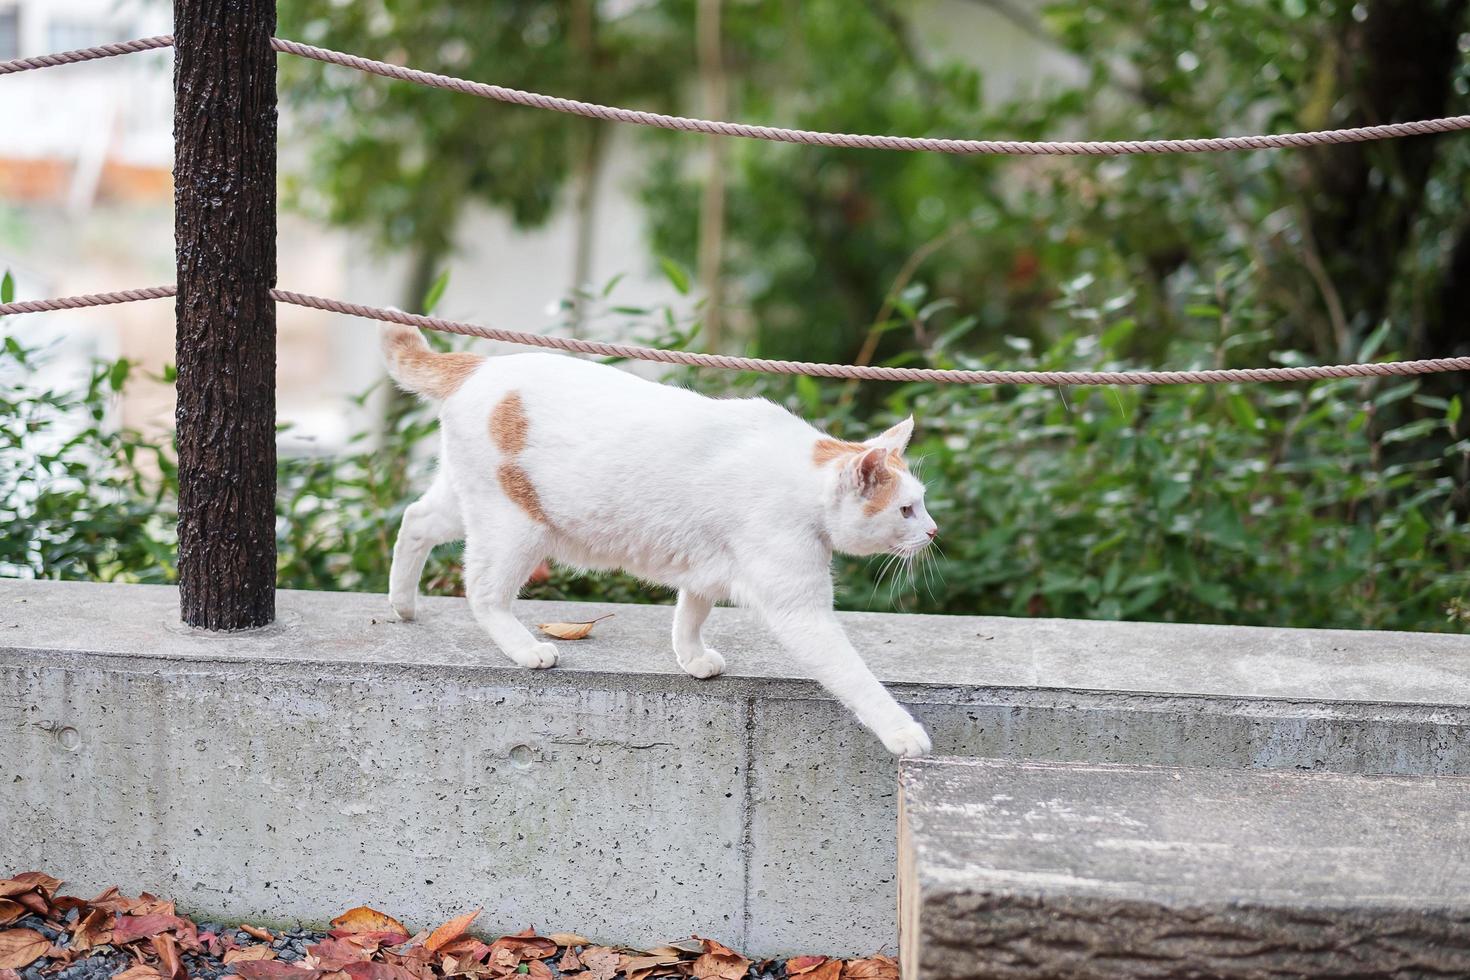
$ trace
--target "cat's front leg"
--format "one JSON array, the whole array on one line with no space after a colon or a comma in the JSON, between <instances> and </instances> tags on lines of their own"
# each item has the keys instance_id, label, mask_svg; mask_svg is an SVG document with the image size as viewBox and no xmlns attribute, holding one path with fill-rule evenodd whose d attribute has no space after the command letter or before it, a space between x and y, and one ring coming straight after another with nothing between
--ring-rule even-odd
<instances>
[{"instance_id":1,"label":"cat's front leg","mask_svg":"<svg viewBox=\"0 0 1470 980\"><path fill-rule=\"evenodd\" d=\"M674 617L672 642L679 665L692 676L703 679L719 675L725 668L724 657L705 646L700 632L714 604L711 600L685 590L680 590Z\"/></svg>"},{"instance_id":2,"label":"cat's front leg","mask_svg":"<svg viewBox=\"0 0 1470 980\"><path fill-rule=\"evenodd\" d=\"M931 741L926 731L892 696L875 677L851 644L831 610L823 608L794 608L778 604L762 607L763 614L783 645L810 670L815 679L852 711L859 721L875 733L890 752L901 757L918 757L930 751Z\"/></svg>"}]
</instances>

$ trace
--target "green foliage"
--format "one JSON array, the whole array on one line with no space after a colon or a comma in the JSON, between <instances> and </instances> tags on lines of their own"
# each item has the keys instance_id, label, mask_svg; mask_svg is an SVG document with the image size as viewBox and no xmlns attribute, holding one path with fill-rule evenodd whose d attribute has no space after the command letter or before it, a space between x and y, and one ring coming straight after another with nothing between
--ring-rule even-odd
<instances>
[{"instance_id":1,"label":"green foliage","mask_svg":"<svg viewBox=\"0 0 1470 980\"><path fill-rule=\"evenodd\" d=\"M881 560L840 560L840 601L845 608L1359 628L1470 629L1470 527L1461 516L1470 498L1470 446L1458 403L1424 394L1415 380L1334 380L1308 384L1095 389L991 388L909 385L888 388L876 413L857 404L849 387L803 379L682 373L673 379L714 391L770 396L841 437L862 438L913 411L920 426L909 455L930 487L930 508L941 527L942 556L908 576L883 576ZM175 478L171 452L104 425L108 404L133 372L125 362L100 363L80 391L59 394L10 383L3 389L0 571L12 575L154 581L172 580ZM414 403L379 440L360 434L343 454L280 460L279 585L292 588L386 591L392 543L404 508L429 480L435 429L430 407ZM1077 329L1050 348L1015 339L1003 364L1048 371L1085 364L1116 370L1134 367L1121 353L1137 323L1123 307L1080 285L1062 305ZM620 575L582 577L559 569L524 593L535 597L667 602L669 594ZM699 326L664 309L616 306L604 295L595 311L660 346L688 347ZM1215 345L1181 342L1167 351L1172 363L1192 367L1217 363L1229 347L1259 338L1227 332L1222 313L1198 302L1197 313L1220 329ZM455 594L462 590L457 545L436 550L424 580L426 592ZM8 335L0 361L0 380L25 376L38 356ZM996 364L940 343L926 363L972 369ZM1392 452L1438 438L1449 448L1398 459ZM1414 403L1424 418L1390 423L1402 403ZM915 315L943 308L914 295Z\"/></svg>"},{"instance_id":2,"label":"green foliage","mask_svg":"<svg viewBox=\"0 0 1470 980\"><path fill-rule=\"evenodd\" d=\"M133 371L125 360L95 364L88 378L69 388L35 387L29 380L43 358L12 335L0 334L0 561L0 575L133 582L168 582L175 576L176 477L171 448L150 445L135 433L109 424L109 410Z\"/></svg>"},{"instance_id":3,"label":"green foliage","mask_svg":"<svg viewBox=\"0 0 1470 980\"><path fill-rule=\"evenodd\" d=\"M1465 521L1470 443L1449 404L1421 393L1418 382L1333 380L1306 385L1073 389L906 386L891 393L879 418L856 420L833 391L812 386L785 397L852 439L913 411L920 434L910 451L928 485L943 555L908 581L878 578L873 562L843 562L844 603L853 608L1348 628L1464 629L1463 598L1470 593L1470 526ZM1006 365L1050 371L1081 363L1129 368L1092 335L1079 332L1043 351L1018 342ZM1392 447L1419 444L1438 434L1451 441L1443 454L1392 462ZM1206 366L1216 361L1217 350L1177 345L1170 353L1175 363ZM1386 422L1399 402L1416 402L1427 417L1408 423ZM988 359L939 358L941 364L998 366ZM1127 330L1107 332L1116 345Z\"/></svg>"}]
</instances>

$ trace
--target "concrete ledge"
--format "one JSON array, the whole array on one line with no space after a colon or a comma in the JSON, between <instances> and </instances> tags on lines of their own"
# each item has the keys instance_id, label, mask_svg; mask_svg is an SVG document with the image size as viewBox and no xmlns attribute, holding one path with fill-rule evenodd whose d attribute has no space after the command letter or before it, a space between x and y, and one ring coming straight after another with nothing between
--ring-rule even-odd
<instances>
[{"instance_id":1,"label":"concrete ledge","mask_svg":"<svg viewBox=\"0 0 1470 980\"><path fill-rule=\"evenodd\" d=\"M935 759L902 764L901 780L900 873L903 975L911 980L991 978L1470 976L1470 816L1470 779L1176 769L973 759Z\"/></svg>"},{"instance_id":2,"label":"concrete ledge","mask_svg":"<svg viewBox=\"0 0 1470 980\"><path fill-rule=\"evenodd\" d=\"M418 623L394 622L382 596L281 592L277 626L240 636L197 635L178 625L172 588L0 581L0 727L16 748L0 754L0 834L7 863L41 867L86 888L122 881L169 892L190 909L218 917L318 919L370 897L416 925L483 902L485 929L518 929L532 923L614 940L643 941L700 931L764 955L805 951L865 953L894 937L895 765L876 741L812 683L793 674L766 633L744 611L718 610L710 622L712 644L728 656L730 674L704 683L681 674L668 647L669 608L526 603L523 620L580 620L616 611L586 642L561 644L564 665L549 672L521 672L490 651L461 599L425 600ZM1388 773L1470 774L1470 637L857 614L843 617L857 647L928 726L943 754L1067 760Z\"/></svg>"}]
</instances>

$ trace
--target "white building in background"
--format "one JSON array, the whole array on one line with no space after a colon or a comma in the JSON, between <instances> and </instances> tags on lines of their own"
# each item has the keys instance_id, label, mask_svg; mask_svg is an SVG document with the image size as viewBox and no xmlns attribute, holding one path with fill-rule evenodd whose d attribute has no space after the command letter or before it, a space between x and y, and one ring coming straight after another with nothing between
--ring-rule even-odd
<instances>
[{"instance_id":1,"label":"white building in background","mask_svg":"<svg viewBox=\"0 0 1470 980\"><path fill-rule=\"evenodd\" d=\"M0 269L13 269L22 299L172 283L172 54L165 50L0 77ZM481 208L463 219L449 288L439 308L442 315L537 330L573 285L575 221L566 208L540 229L519 231L500 215ZM371 413L352 411L345 398L381 378L372 323L284 306L279 307L278 412L294 429L282 441L283 452L330 448L371 423ZM153 0L0 0L0 61L171 32L171 5ZM282 213L278 243L282 287L376 305L400 304L407 270L403 261L376 257L346 233L317 227L298 216ZM924 47L950 54L961 52L984 65L992 97L1021 81L1076 71L1065 58L1040 46L1021 26L984 4L959 0L927 0L915 22ZM636 142L622 129L614 130L599 192L589 274L594 284L625 273L618 296L627 303L655 303L676 299L647 257L643 217L633 185L640 166ZM84 370L93 355L127 356L153 372L172 359L173 317L169 301L16 318L30 337L62 338L54 371ZM125 424L162 432L172 425L172 391L162 385L133 388L120 413ZM280 125L282 169L290 169L296 132L287 114Z\"/></svg>"}]
</instances>

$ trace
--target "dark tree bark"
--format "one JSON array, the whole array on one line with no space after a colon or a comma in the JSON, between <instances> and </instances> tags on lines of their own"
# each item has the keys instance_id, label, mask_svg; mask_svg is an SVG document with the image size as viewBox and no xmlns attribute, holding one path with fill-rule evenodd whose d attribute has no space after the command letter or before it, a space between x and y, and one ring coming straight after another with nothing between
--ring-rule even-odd
<instances>
[{"instance_id":1,"label":"dark tree bark","mask_svg":"<svg viewBox=\"0 0 1470 980\"><path fill-rule=\"evenodd\" d=\"M179 564L181 617L186 624L220 631L261 627L274 619L276 454L275 449L275 306L269 295L276 277L276 57L269 44L276 23L275 0L175 0L175 162L177 283L177 423L179 462Z\"/></svg>"},{"instance_id":2,"label":"dark tree bark","mask_svg":"<svg viewBox=\"0 0 1470 980\"><path fill-rule=\"evenodd\" d=\"M1350 321L1346 349L1317 351L1323 356L1352 356L1357 342L1376 327L1388 309L1391 286L1422 202L1423 190L1442 142L1456 137L1443 135L1324 147L1309 154L1311 231ZM1346 127L1439 117L1447 114L1459 52L1457 46L1470 0L1368 0L1362 22L1348 21L1338 42L1343 46L1338 85L1354 105L1349 117L1331 124ZM1431 348L1405 351L1411 357L1443 356L1446 351ZM1400 336L1399 343L1429 338Z\"/></svg>"}]
</instances>

